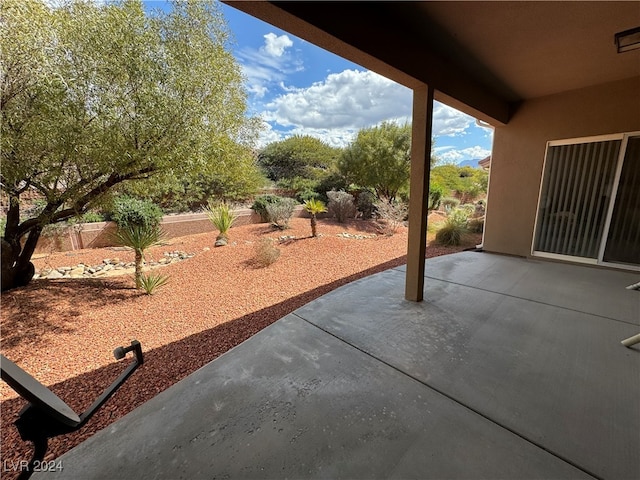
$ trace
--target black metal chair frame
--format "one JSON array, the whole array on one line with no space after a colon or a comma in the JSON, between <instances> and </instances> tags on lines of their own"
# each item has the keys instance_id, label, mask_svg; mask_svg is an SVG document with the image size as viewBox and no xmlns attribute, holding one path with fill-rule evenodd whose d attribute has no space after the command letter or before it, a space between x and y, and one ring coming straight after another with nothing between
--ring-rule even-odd
<instances>
[{"instance_id":1,"label":"black metal chair frame","mask_svg":"<svg viewBox=\"0 0 640 480\"><path fill-rule=\"evenodd\" d=\"M0 364L1 378L22 397L29 402L21 411L15 423L22 440L33 442L34 446L33 456L26 469L21 472L18 480L26 480L32 475L35 465L42 463L48 446L48 439L79 430L115 392L143 362L142 345L134 339L129 347L119 347L114 350L114 355L117 360L124 358L128 352L134 351L135 359L104 392L100 395L86 411L79 416L64 402L52 392L26 372L2 355Z\"/></svg>"}]
</instances>

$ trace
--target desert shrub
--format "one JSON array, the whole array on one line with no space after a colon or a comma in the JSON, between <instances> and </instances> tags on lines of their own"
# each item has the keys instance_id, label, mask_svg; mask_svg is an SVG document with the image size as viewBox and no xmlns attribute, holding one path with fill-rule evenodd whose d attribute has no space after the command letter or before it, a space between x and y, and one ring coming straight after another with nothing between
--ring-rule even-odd
<instances>
[{"instance_id":1,"label":"desert shrub","mask_svg":"<svg viewBox=\"0 0 640 480\"><path fill-rule=\"evenodd\" d=\"M205 212L213 225L220 232L216 240L216 244L222 240L224 245L228 239L228 230L232 227L238 217L227 203L215 204L211 202L205 208Z\"/></svg>"},{"instance_id":2,"label":"desert shrub","mask_svg":"<svg viewBox=\"0 0 640 480\"><path fill-rule=\"evenodd\" d=\"M434 182L430 182L429 191L428 210L436 210L440 207L445 191L444 187Z\"/></svg>"},{"instance_id":3,"label":"desert shrub","mask_svg":"<svg viewBox=\"0 0 640 480\"><path fill-rule=\"evenodd\" d=\"M353 218L356 212L356 208L353 195L343 191L328 191L327 195L329 199L328 208L329 213L336 218L339 223L345 223L348 218Z\"/></svg>"},{"instance_id":4,"label":"desert shrub","mask_svg":"<svg viewBox=\"0 0 640 480\"><path fill-rule=\"evenodd\" d=\"M140 279L141 286L147 295L153 295L157 289L167 284L169 280L169 277L157 273L155 274L142 275Z\"/></svg>"},{"instance_id":5,"label":"desert shrub","mask_svg":"<svg viewBox=\"0 0 640 480\"><path fill-rule=\"evenodd\" d=\"M110 218L121 228L133 226L140 226L151 227L159 225L163 214L162 210L156 205L149 201L124 195L118 197L114 200L110 214Z\"/></svg>"},{"instance_id":6,"label":"desert shrub","mask_svg":"<svg viewBox=\"0 0 640 480\"><path fill-rule=\"evenodd\" d=\"M90 211L86 212L80 217L79 222L82 223L90 223L101 222L105 221L105 219L103 215L97 212L93 211Z\"/></svg>"},{"instance_id":7,"label":"desert shrub","mask_svg":"<svg viewBox=\"0 0 640 480\"><path fill-rule=\"evenodd\" d=\"M294 209L297 203L294 199L288 198L282 198L276 203L271 203L266 206L266 210L268 221L277 228L281 229L285 229L289 227L289 222L293 215Z\"/></svg>"},{"instance_id":8,"label":"desert shrub","mask_svg":"<svg viewBox=\"0 0 640 480\"><path fill-rule=\"evenodd\" d=\"M437 233L435 238L437 242L443 245L452 246L460 245L465 234L468 233L467 222L467 215L464 210L458 209L451 212Z\"/></svg>"},{"instance_id":9,"label":"desert shrub","mask_svg":"<svg viewBox=\"0 0 640 480\"><path fill-rule=\"evenodd\" d=\"M376 202L376 207L378 216L382 221L378 223L382 226L383 233L389 235L393 235L403 223L407 217L408 213L408 205L401 201L384 198Z\"/></svg>"},{"instance_id":10,"label":"desert shrub","mask_svg":"<svg viewBox=\"0 0 640 480\"><path fill-rule=\"evenodd\" d=\"M250 208L260 215L262 222L269 222L269 220L266 208L269 204L277 203L283 198L276 195L267 194L265 195L261 195L255 198L253 205Z\"/></svg>"},{"instance_id":11,"label":"desert shrub","mask_svg":"<svg viewBox=\"0 0 640 480\"><path fill-rule=\"evenodd\" d=\"M482 216L481 217L477 217L469 219L468 222L467 226L469 231L473 233L482 233L484 228L484 222L485 218L486 217Z\"/></svg>"},{"instance_id":12,"label":"desert shrub","mask_svg":"<svg viewBox=\"0 0 640 480\"><path fill-rule=\"evenodd\" d=\"M375 203L378 198L374 194L370 192L365 190L358 195L356 205L357 211L361 213L363 219L369 219L373 216L376 211Z\"/></svg>"},{"instance_id":13,"label":"desert shrub","mask_svg":"<svg viewBox=\"0 0 640 480\"><path fill-rule=\"evenodd\" d=\"M441 204L445 209L445 210L450 211L456 208L460 203L460 202L457 198L453 197L446 197L442 199Z\"/></svg>"},{"instance_id":14,"label":"desert shrub","mask_svg":"<svg viewBox=\"0 0 640 480\"><path fill-rule=\"evenodd\" d=\"M456 209L463 212L466 218L468 218L474 214L476 209L474 204L464 204L460 206Z\"/></svg>"},{"instance_id":15,"label":"desert shrub","mask_svg":"<svg viewBox=\"0 0 640 480\"><path fill-rule=\"evenodd\" d=\"M269 238L261 238L256 245L255 250L254 262L263 267L266 267L274 263L279 258L281 251L274 244L273 240Z\"/></svg>"}]
</instances>

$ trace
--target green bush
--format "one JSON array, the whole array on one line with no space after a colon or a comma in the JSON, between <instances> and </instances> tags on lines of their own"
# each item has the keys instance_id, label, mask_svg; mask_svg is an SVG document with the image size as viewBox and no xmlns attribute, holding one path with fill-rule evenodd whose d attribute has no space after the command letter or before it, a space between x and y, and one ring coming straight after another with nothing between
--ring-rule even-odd
<instances>
[{"instance_id":1,"label":"green bush","mask_svg":"<svg viewBox=\"0 0 640 480\"><path fill-rule=\"evenodd\" d=\"M357 197L356 208L361 214L363 219L371 219L376 210L376 205L377 197L372 193L366 190L359 193Z\"/></svg>"},{"instance_id":2,"label":"green bush","mask_svg":"<svg viewBox=\"0 0 640 480\"><path fill-rule=\"evenodd\" d=\"M159 225L163 215L162 210L156 205L151 202L124 195L118 197L114 200L110 216L111 220L115 222L119 228L123 228L133 226L138 226L151 227Z\"/></svg>"},{"instance_id":3,"label":"green bush","mask_svg":"<svg viewBox=\"0 0 640 480\"><path fill-rule=\"evenodd\" d=\"M445 209L445 210L449 211L456 208L460 203L460 202L457 198L453 197L447 197L442 199L441 204Z\"/></svg>"},{"instance_id":4,"label":"green bush","mask_svg":"<svg viewBox=\"0 0 640 480\"><path fill-rule=\"evenodd\" d=\"M343 191L328 191L327 195L329 199L328 210L330 214L336 218L339 223L345 223L348 218L353 218L356 212L356 208L353 195Z\"/></svg>"},{"instance_id":5,"label":"green bush","mask_svg":"<svg viewBox=\"0 0 640 480\"><path fill-rule=\"evenodd\" d=\"M105 221L105 219L103 215L97 212L93 211L90 211L86 212L80 217L79 222L82 223L90 223L101 222Z\"/></svg>"},{"instance_id":6,"label":"green bush","mask_svg":"<svg viewBox=\"0 0 640 480\"><path fill-rule=\"evenodd\" d=\"M452 246L460 245L465 234L468 233L467 222L467 213L462 209L457 209L449 214L442 227L438 231L435 238L437 242L443 245Z\"/></svg>"},{"instance_id":7,"label":"green bush","mask_svg":"<svg viewBox=\"0 0 640 480\"><path fill-rule=\"evenodd\" d=\"M4 237L5 230L6 226L6 217L1 217L0 220L0 236Z\"/></svg>"},{"instance_id":8,"label":"green bush","mask_svg":"<svg viewBox=\"0 0 640 480\"><path fill-rule=\"evenodd\" d=\"M288 198L281 198L278 202L267 204L266 210L268 221L274 226L282 230L288 228L289 228L289 222L293 214L294 209L297 203L294 199Z\"/></svg>"},{"instance_id":9,"label":"green bush","mask_svg":"<svg viewBox=\"0 0 640 480\"><path fill-rule=\"evenodd\" d=\"M429 188L429 193L428 210L436 210L440 207L445 191L444 187L434 182L431 182Z\"/></svg>"},{"instance_id":10,"label":"green bush","mask_svg":"<svg viewBox=\"0 0 640 480\"><path fill-rule=\"evenodd\" d=\"M262 222L269 222L268 214L266 209L267 205L277 203L282 200L283 197L276 196L276 195L267 194L265 195L261 195L255 198L253 205L250 208L260 215Z\"/></svg>"}]
</instances>

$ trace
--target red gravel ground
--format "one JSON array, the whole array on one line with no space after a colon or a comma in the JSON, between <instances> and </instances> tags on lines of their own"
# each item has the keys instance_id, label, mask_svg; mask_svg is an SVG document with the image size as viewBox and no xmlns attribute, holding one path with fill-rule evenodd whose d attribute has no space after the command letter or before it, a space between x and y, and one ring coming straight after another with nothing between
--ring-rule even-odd
<instances>
[{"instance_id":1,"label":"red gravel ground","mask_svg":"<svg viewBox=\"0 0 640 480\"><path fill-rule=\"evenodd\" d=\"M285 315L314 299L353 280L404 264L407 240L406 230L402 228L394 235L360 239L339 237L340 232L367 236L378 233L374 222L354 220L345 225L321 219L318 226L319 238L311 238L308 219L293 219L289 230L275 231L266 224L241 226L230 230L230 246L213 248L215 233L201 234L172 239L169 244L149 250L148 258L160 259L164 251L179 250L194 253L195 257L162 268L161 273L170 276L170 283L151 296L136 291L130 275L93 279L35 280L29 286L1 294L2 353L51 389L77 412L82 412L125 367L125 361L115 362L112 349L135 338L142 343L146 361L80 432L51 439L47 459L55 458L165 389ZM0 390L2 465L31 458L31 445L23 443L12 424L25 402L1 381ZM36 268L100 264L104 258L118 257L124 262L133 260L133 252L104 248L54 254L34 260ZM277 238L284 235L297 237L278 243L282 255L275 263L265 268L257 267L252 261L257 241L262 237ZM456 252L480 242L475 235L462 247L427 246L427 257ZM11 478L14 473L4 471L1 478Z\"/></svg>"}]
</instances>

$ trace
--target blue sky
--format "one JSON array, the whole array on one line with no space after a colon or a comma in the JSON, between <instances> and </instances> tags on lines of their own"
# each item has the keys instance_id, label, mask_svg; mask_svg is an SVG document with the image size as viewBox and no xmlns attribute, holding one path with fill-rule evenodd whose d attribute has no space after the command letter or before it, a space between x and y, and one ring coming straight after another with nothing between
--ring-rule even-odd
<instances>
[{"instance_id":1,"label":"blue sky","mask_svg":"<svg viewBox=\"0 0 640 480\"><path fill-rule=\"evenodd\" d=\"M314 136L333 146L345 146L352 140L359 129L376 125L384 121L410 122L412 101L411 90L268 24L221 3L221 9L234 38L231 48L245 75L250 116L261 116L265 127L259 139L259 146L297 134ZM443 104L436 103L434 110L435 153L443 162L456 164L466 160L484 158L491 152L492 130L477 126L475 119ZM147 6L153 8L167 3L148 1Z\"/></svg>"}]
</instances>

